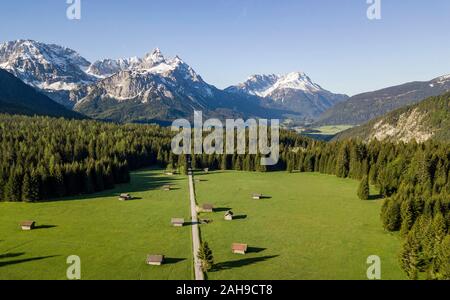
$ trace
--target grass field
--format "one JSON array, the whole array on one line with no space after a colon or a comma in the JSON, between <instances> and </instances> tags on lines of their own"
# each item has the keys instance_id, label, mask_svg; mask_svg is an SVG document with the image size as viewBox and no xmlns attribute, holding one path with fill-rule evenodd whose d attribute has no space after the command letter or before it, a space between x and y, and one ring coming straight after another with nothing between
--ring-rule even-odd
<instances>
[{"instance_id":1,"label":"grass field","mask_svg":"<svg viewBox=\"0 0 450 300\"><path fill-rule=\"evenodd\" d=\"M187 179L183 177L165 177L160 175L161 171L147 170L132 174L132 184L119 186L114 190L86 197L82 200L70 199L36 204L14 203L0 203L0 279L66 279L66 260L69 255L78 255L81 259L81 279L192 279L192 255L190 227L174 228L170 226L171 217L182 217L190 221ZM168 260L166 265L159 267L150 267L145 264L146 255L151 253L156 254L165 254ZM41 228L28 232L21 231L18 225L21 220L35 220ZM117 195L124 192L130 193L138 199L127 202L119 202ZM159 187L168 183L173 184L178 189L168 192L161 191Z\"/></svg>"},{"instance_id":2,"label":"grass field","mask_svg":"<svg viewBox=\"0 0 450 300\"><path fill-rule=\"evenodd\" d=\"M331 125L327 126L324 126L315 128L313 129L318 131L317 135L318 134L325 135L335 135L341 132L354 127L353 125Z\"/></svg>"},{"instance_id":3,"label":"grass field","mask_svg":"<svg viewBox=\"0 0 450 300\"><path fill-rule=\"evenodd\" d=\"M362 201L357 198L356 193L358 182L319 174L257 173L218 172L196 177L205 181L196 184L197 202L202 203L213 203L219 211L211 214L202 214L202 218L213 219L212 223L201 227L202 238L208 242L213 251L218 268L208 274L209 279L366 279L367 259L370 255L377 255L381 258L382 268L382 279L405 279L397 260L400 244L399 236L384 232L378 217L382 201ZM251 248L246 256L231 254L231 246L232 242L245 243ZM231 208L238 219L230 222L223 220L224 212ZM251 196L255 192L270 196L270 199L252 200Z\"/></svg>"},{"instance_id":4,"label":"grass field","mask_svg":"<svg viewBox=\"0 0 450 300\"><path fill-rule=\"evenodd\" d=\"M357 182L320 174L284 173L213 172L196 176L201 182L195 183L198 204L213 203L218 210L213 214L201 214L201 218L211 218L213 223L201 226L201 237L210 243L218 269L208 274L208 279L366 279L366 258L372 254L382 257L382 279L405 279L396 262L400 244L398 236L383 232L379 219L381 201L360 201L356 196ZM174 228L169 225L171 217L182 217L190 221L187 178L182 176L166 177L157 170L145 170L132 174L132 184L119 186L113 190L85 197L81 200L75 198L36 204L16 203L0 203L0 279L66 279L66 260L69 255L77 255L81 258L82 279L193 279L191 227ZM143 262L149 253L166 255L168 263L160 267L150 267ZM230 250L232 242L248 243L251 251L245 256L233 255ZM18 222L29 219L37 221L39 228L29 232L19 230ZM128 192L138 199L128 202L117 201L117 194ZM223 220L224 212L231 208L238 219L228 222ZM255 192L264 194L272 198L252 201L251 194ZM159 188L168 183L175 185L177 189L168 193Z\"/></svg>"}]
</instances>

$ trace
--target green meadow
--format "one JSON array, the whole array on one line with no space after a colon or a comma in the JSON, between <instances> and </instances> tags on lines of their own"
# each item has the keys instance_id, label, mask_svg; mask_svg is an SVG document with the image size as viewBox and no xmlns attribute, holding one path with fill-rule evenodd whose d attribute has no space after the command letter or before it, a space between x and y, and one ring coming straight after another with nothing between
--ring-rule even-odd
<instances>
[{"instance_id":1,"label":"green meadow","mask_svg":"<svg viewBox=\"0 0 450 300\"><path fill-rule=\"evenodd\" d=\"M190 227L172 228L170 222L174 216L190 220L187 178L182 176L167 177L162 175L162 171L146 170L132 174L131 184L118 186L116 189L93 195L50 202L30 204L26 203L0 203L0 279L66 279L66 271L69 266L66 261L69 255L78 255L81 260L81 279L192 279L193 273ZM160 267L146 266L145 261L148 254L164 254L167 260L166 264ZM36 220L38 228L28 232L20 231L19 221ZM135 199L127 202L118 201L119 193L131 193ZM176 189L169 192L160 190L164 184L172 184Z\"/></svg>"},{"instance_id":2,"label":"green meadow","mask_svg":"<svg viewBox=\"0 0 450 300\"><path fill-rule=\"evenodd\" d=\"M384 232L378 218L382 200L362 201L355 196L358 182L319 174L278 172L274 173L220 172L200 173L194 178L202 180L196 183L197 203L213 203L217 210L213 213L201 213L200 218L213 220L209 225L201 225L201 237L211 245L217 267L206 276L210 279L366 279L367 257L375 254L381 258L383 279L405 279L396 261L401 241L397 235ZM180 217L190 221L188 184L185 176L165 176L161 170L145 170L132 173L131 184L121 185L112 190L93 195L34 204L22 203L0 203L0 279L66 279L67 257L74 254L81 258L81 275L83 280L98 279L193 279L193 263L190 225L176 229L169 224L172 217ZM146 254L165 254L167 263L158 267L145 265ZM230 253L233 242L249 244L249 253L244 256ZM36 220L38 228L30 232L20 231L19 221ZM120 193L131 193L135 199L127 202L118 201ZM235 213L235 221L225 221L222 216L230 209ZM269 197L259 200L251 199L252 193L261 193ZM176 188L170 192L160 190L164 184L171 184Z\"/></svg>"},{"instance_id":3,"label":"green meadow","mask_svg":"<svg viewBox=\"0 0 450 300\"><path fill-rule=\"evenodd\" d=\"M201 181L196 184L197 202L202 203L210 203L215 205L217 211L211 214L202 214L201 218L212 219L212 223L201 227L202 238L208 242L213 252L217 268L208 274L209 279L356 279L367 279L367 258L372 255L378 255L381 259L382 279L405 279L397 260L400 247L399 236L383 231L379 216L382 200L362 201L357 198L356 193L358 182L326 175L311 173L297 173L289 174L285 172L272 173L216 172L197 176ZM245 256L231 253L231 243L244 243L249 245L249 252ZM232 221L224 221L224 214L230 208L237 218ZM268 197L260 200L252 200L252 193L260 193Z\"/></svg>"}]
</instances>

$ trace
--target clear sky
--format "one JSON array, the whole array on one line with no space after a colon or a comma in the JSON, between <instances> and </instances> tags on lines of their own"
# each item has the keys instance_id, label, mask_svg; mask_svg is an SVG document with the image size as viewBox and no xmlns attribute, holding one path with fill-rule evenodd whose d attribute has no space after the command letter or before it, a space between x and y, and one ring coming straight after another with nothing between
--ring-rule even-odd
<instances>
[{"instance_id":1,"label":"clear sky","mask_svg":"<svg viewBox=\"0 0 450 300\"><path fill-rule=\"evenodd\" d=\"M115 57L141 56L157 46L168 56L178 55L189 64L208 82L221 88L243 81L252 74L304 71L317 83L334 92L353 94L415 80L427 80L450 72L450 0L382 0L382 20L370 21L366 16L367 0L122 0L82 0L82 18L78 22L66 19L66 0L0 0L0 42L19 39L33 39L44 42L58 44L72 48L91 61L101 58Z\"/></svg>"}]
</instances>

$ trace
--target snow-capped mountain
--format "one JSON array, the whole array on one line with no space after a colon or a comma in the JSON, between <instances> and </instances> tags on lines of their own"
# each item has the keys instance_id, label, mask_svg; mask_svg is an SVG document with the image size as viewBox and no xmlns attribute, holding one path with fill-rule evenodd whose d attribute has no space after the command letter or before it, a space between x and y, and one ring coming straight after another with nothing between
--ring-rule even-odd
<instances>
[{"instance_id":1,"label":"snow-capped mountain","mask_svg":"<svg viewBox=\"0 0 450 300\"><path fill-rule=\"evenodd\" d=\"M46 44L30 40L18 40L0 44L0 68L7 70L26 83L42 91L56 101L67 106L72 106L67 97L68 92L86 84L92 84L97 79L84 71L90 66L90 62L83 58L78 53L71 49L51 44Z\"/></svg>"},{"instance_id":2,"label":"snow-capped mountain","mask_svg":"<svg viewBox=\"0 0 450 300\"><path fill-rule=\"evenodd\" d=\"M90 65L86 72L87 73L96 77L101 78L105 78L110 76L121 71L130 69L140 64L141 60L136 57L125 59L106 59L100 60L95 62Z\"/></svg>"},{"instance_id":3,"label":"snow-capped mountain","mask_svg":"<svg viewBox=\"0 0 450 300\"><path fill-rule=\"evenodd\" d=\"M5 69L29 85L41 91L55 101L92 117L121 121L170 120L177 117L191 118L194 110L201 110L210 117L272 117L283 118L287 116L299 119L311 119L329 107L346 98L347 96L332 94L314 83L303 73L292 73L284 76L270 75L254 76L244 83L226 90L221 90L209 84L178 56L171 58L166 58L158 48L140 58L136 57L124 59L105 59L91 63L73 50L56 45L51 45L29 40L19 40L0 44L0 68Z\"/></svg>"},{"instance_id":4,"label":"snow-capped mountain","mask_svg":"<svg viewBox=\"0 0 450 300\"><path fill-rule=\"evenodd\" d=\"M340 94L335 94L324 89L319 85L313 82L305 73L299 72L294 72L284 75L256 75L252 76L245 82L225 89L230 92L239 93L244 93L261 97L267 100L271 100L284 108L301 114L307 118L314 118L318 116L326 110L338 103L347 100L348 96Z\"/></svg>"},{"instance_id":5,"label":"snow-capped mountain","mask_svg":"<svg viewBox=\"0 0 450 300\"><path fill-rule=\"evenodd\" d=\"M222 91L207 83L187 64L177 56L173 58L166 58L158 48L142 57L131 60L107 60L95 63L89 68L88 73L94 74L102 79L96 83L72 92L72 99L77 103L74 109L90 116L106 119L126 121L168 120L178 117L192 118L194 110L202 110L206 115L215 116L242 116L259 110L264 111L260 106L259 99L255 97L247 97ZM94 64L97 71L94 73Z\"/></svg>"}]
</instances>

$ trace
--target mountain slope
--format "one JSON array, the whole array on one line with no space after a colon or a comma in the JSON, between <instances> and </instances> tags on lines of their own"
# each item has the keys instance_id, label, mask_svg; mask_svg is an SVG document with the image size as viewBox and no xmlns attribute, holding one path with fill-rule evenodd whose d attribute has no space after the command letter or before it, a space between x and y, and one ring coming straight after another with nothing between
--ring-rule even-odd
<instances>
[{"instance_id":1,"label":"mountain slope","mask_svg":"<svg viewBox=\"0 0 450 300\"><path fill-rule=\"evenodd\" d=\"M243 93L258 96L264 99L269 108L276 105L286 110L293 112L306 119L313 119L317 117L326 110L340 102L344 101L349 97L345 95L332 93L324 89L319 85L313 82L305 73L298 72L294 72L284 75L257 75L251 76L248 80L243 83L227 88L226 91L237 93Z\"/></svg>"},{"instance_id":2,"label":"mountain slope","mask_svg":"<svg viewBox=\"0 0 450 300\"><path fill-rule=\"evenodd\" d=\"M68 96L70 91L76 89L83 85L93 83L98 79L84 71L92 64L73 50L56 45L42 43L31 40L18 40L0 44L0 68L8 71L26 83L40 90L56 101L68 107L73 107L74 103L70 101Z\"/></svg>"},{"instance_id":3,"label":"mountain slope","mask_svg":"<svg viewBox=\"0 0 450 300\"><path fill-rule=\"evenodd\" d=\"M346 101L335 106L324 113L315 124L320 125L337 125L342 124L355 125L362 124L370 120L383 115L389 112L407 105L414 104L428 97L440 95L450 90L450 75L446 75L426 82L413 82L376 91L357 95L352 97Z\"/></svg>"},{"instance_id":4,"label":"mountain slope","mask_svg":"<svg viewBox=\"0 0 450 300\"><path fill-rule=\"evenodd\" d=\"M134 59L132 64L115 62L110 60L92 64L101 67L96 67L96 76L105 77L94 84L72 91L71 96L76 103L75 110L92 117L117 121L134 122L171 121L177 118L192 118L194 110L201 110L206 117L229 118L255 116L276 116L277 110L269 111L262 106L258 97L231 93L222 91L207 83L187 64L178 57L169 59L164 57L158 48L141 59ZM108 73L120 70L112 75Z\"/></svg>"},{"instance_id":5,"label":"mountain slope","mask_svg":"<svg viewBox=\"0 0 450 300\"><path fill-rule=\"evenodd\" d=\"M21 81L12 74L4 70L0 69L0 113L35 115L44 115L56 117L78 118L83 118L83 116L75 112L69 110L39 92Z\"/></svg>"},{"instance_id":6,"label":"mountain slope","mask_svg":"<svg viewBox=\"0 0 450 300\"><path fill-rule=\"evenodd\" d=\"M431 97L417 104L402 108L394 111L384 116L371 121L363 125L350 129L339 134L335 139L339 140L351 138L359 138L368 141L376 139L382 141L386 140L395 142L398 141L409 142L414 140L418 142L424 142L430 139L445 140L450 142L450 92L439 96Z\"/></svg>"}]
</instances>

